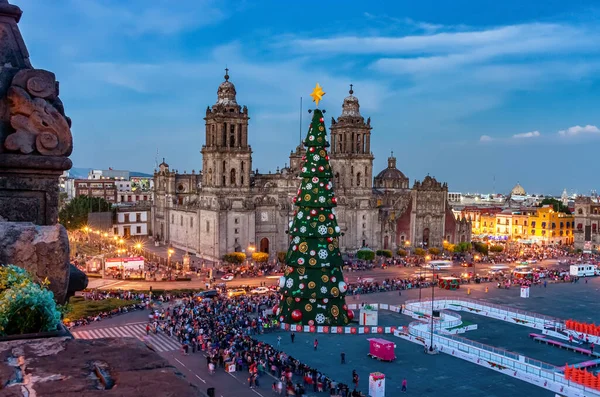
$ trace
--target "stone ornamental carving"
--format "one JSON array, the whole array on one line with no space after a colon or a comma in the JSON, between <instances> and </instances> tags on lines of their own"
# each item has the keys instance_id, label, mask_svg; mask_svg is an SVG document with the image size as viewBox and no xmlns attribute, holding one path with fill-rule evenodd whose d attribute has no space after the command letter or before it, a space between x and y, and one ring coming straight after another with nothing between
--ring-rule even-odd
<instances>
[{"instance_id":1,"label":"stone ornamental carving","mask_svg":"<svg viewBox=\"0 0 600 397\"><path fill-rule=\"evenodd\" d=\"M62 103L58 97L58 84L53 73L44 70L27 69L17 72L7 93L7 97L10 116L10 124L16 131L8 135L4 143L4 148L8 151L19 152L23 154L37 154L45 156L68 156L72 153L73 143L70 128L70 121L64 114Z\"/></svg>"}]
</instances>

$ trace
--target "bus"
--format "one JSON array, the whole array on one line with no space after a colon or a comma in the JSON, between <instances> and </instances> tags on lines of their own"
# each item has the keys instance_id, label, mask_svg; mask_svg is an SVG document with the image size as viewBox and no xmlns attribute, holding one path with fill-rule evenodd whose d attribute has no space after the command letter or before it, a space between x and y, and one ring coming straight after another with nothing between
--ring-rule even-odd
<instances>
[{"instance_id":1,"label":"bus","mask_svg":"<svg viewBox=\"0 0 600 397\"><path fill-rule=\"evenodd\" d=\"M433 269L438 270L446 269L452 267L452 261L446 260L433 260L435 261L430 261L427 265L427 267L429 267Z\"/></svg>"}]
</instances>

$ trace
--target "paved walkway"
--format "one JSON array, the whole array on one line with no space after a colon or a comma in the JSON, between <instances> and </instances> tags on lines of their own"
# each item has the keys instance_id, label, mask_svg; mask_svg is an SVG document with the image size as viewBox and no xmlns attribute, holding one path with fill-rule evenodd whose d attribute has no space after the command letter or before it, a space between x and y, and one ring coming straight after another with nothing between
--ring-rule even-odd
<instances>
[{"instance_id":1,"label":"paved walkway","mask_svg":"<svg viewBox=\"0 0 600 397\"><path fill-rule=\"evenodd\" d=\"M155 334L151 332L149 335L146 335L146 322L133 324L85 330L73 331L72 334L77 339L89 339L133 337L149 345L155 350L159 352L175 351L180 349L180 345L176 340L162 333Z\"/></svg>"}]
</instances>

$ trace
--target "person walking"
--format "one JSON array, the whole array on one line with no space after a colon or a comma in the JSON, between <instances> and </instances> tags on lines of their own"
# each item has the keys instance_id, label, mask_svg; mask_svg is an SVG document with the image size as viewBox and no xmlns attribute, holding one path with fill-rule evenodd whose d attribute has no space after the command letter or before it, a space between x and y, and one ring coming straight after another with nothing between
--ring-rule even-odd
<instances>
[{"instance_id":1,"label":"person walking","mask_svg":"<svg viewBox=\"0 0 600 397\"><path fill-rule=\"evenodd\" d=\"M318 341L316 338L314 341L314 351L316 351L318 346Z\"/></svg>"},{"instance_id":2,"label":"person walking","mask_svg":"<svg viewBox=\"0 0 600 397\"><path fill-rule=\"evenodd\" d=\"M281 340L282 339L281 336L278 336L277 339L277 346L278 350L280 348Z\"/></svg>"},{"instance_id":3,"label":"person walking","mask_svg":"<svg viewBox=\"0 0 600 397\"><path fill-rule=\"evenodd\" d=\"M405 378L402 381L401 393L402 392L407 392L407 380Z\"/></svg>"},{"instance_id":4,"label":"person walking","mask_svg":"<svg viewBox=\"0 0 600 397\"><path fill-rule=\"evenodd\" d=\"M359 377L356 371L357 370L353 370L352 375L352 381L354 385L355 389L359 388L358 387L359 381Z\"/></svg>"},{"instance_id":5,"label":"person walking","mask_svg":"<svg viewBox=\"0 0 600 397\"><path fill-rule=\"evenodd\" d=\"M345 364L345 353L343 352L341 352L341 364Z\"/></svg>"},{"instance_id":6,"label":"person walking","mask_svg":"<svg viewBox=\"0 0 600 397\"><path fill-rule=\"evenodd\" d=\"M291 342L294 343L295 335L295 333L293 332L290 334Z\"/></svg>"},{"instance_id":7,"label":"person walking","mask_svg":"<svg viewBox=\"0 0 600 397\"><path fill-rule=\"evenodd\" d=\"M590 350L592 355L594 354L594 343L592 342L590 346Z\"/></svg>"}]
</instances>

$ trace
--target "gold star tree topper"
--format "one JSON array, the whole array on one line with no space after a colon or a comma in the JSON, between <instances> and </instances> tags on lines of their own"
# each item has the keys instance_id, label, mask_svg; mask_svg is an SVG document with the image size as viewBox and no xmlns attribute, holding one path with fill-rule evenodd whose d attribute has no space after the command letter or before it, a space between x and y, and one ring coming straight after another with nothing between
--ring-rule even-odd
<instances>
[{"instance_id":1,"label":"gold star tree topper","mask_svg":"<svg viewBox=\"0 0 600 397\"><path fill-rule=\"evenodd\" d=\"M323 97L326 93L323 90L319 83L316 83L316 85L313 91L310 95L313 99L313 100L316 104L317 108L320 100L321 101Z\"/></svg>"}]
</instances>

